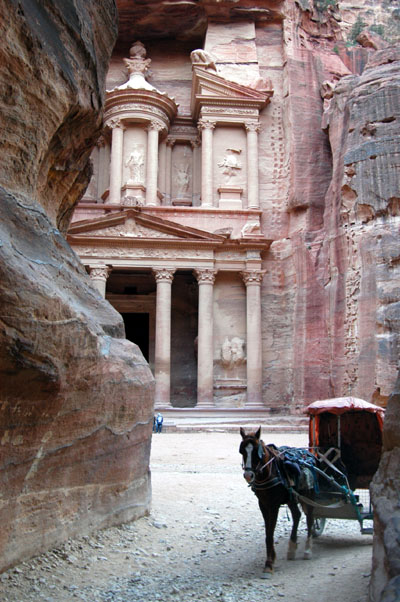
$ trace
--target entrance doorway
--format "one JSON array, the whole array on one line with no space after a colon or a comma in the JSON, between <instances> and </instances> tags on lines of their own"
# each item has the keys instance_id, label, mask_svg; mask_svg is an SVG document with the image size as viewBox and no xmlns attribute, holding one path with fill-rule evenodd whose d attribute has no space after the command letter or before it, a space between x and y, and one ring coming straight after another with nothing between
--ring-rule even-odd
<instances>
[{"instance_id":1,"label":"entrance doorway","mask_svg":"<svg viewBox=\"0 0 400 602\"><path fill-rule=\"evenodd\" d=\"M121 313L125 326L126 338L132 342L137 344L148 363L149 361L149 313Z\"/></svg>"}]
</instances>

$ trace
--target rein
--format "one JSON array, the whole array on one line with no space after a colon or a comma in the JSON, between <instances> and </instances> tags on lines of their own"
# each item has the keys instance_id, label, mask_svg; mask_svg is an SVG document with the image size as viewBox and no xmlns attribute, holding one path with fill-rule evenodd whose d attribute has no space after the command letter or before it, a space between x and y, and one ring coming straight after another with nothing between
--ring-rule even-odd
<instances>
[{"instance_id":1,"label":"rein","mask_svg":"<svg viewBox=\"0 0 400 602\"><path fill-rule=\"evenodd\" d=\"M277 471L278 475L274 477L271 474L272 464L277 458L279 454L275 454L270 452L272 457L264 464L263 464L259 470L258 466L255 470L255 476L257 473L261 473L270 465L271 465L268 476L262 480L258 480L256 475L253 482L248 485L254 491L266 490L271 489L283 483L278 467L276 466ZM267 455L264 452L264 461ZM264 447L267 449L267 446Z\"/></svg>"}]
</instances>

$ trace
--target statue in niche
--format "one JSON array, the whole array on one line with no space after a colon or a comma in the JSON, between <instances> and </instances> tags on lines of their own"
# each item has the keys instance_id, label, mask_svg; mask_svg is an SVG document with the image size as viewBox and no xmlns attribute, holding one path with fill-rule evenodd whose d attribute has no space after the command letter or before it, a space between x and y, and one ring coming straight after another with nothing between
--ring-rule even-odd
<instances>
[{"instance_id":1,"label":"statue in niche","mask_svg":"<svg viewBox=\"0 0 400 602\"><path fill-rule=\"evenodd\" d=\"M221 347L221 362L224 367L230 369L237 367L245 362L245 356L244 347L245 341L239 337L233 337L231 340L226 337Z\"/></svg>"},{"instance_id":2,"label":"statue in niche","mask_svg":"<svg viewBox=\"0 0 400 602\"><path fill-rule=\"evenodd\" d=\"M188 163L179 165L175 164L177 183L177 196L185 196L188 194L190 181L191 178L189 172L189 164Z\"/></svg>"},{"instance_id":3,"label":"statue in niche","mask_svg":"<svg viewBox=\"0 0 400 602\"><path fill-rule=\"evenodd\" d=\"M242 151L239 149L229 148L225 150L228 153L224 156L223 160L218 163L218 167L221 167L222 172L225 176L225 184L232 184L232 178L237 177L238 173L242 168L242 164L238 161L238 156Z\"/></svg>"},{"instance_id":4,"label":"statue in niche","mask_svg":"<svg viewBox=\"0 0 400 602\"><path fill-rule=\"evenodd\" d=\"M137 144L133 146L132 151L129 156L125 163L125 167L128 168L130 176L127 184L141 183L143 179L143 172L144 162L142 149L142 145L137 145Z\"/></svg>"}]
</instances>

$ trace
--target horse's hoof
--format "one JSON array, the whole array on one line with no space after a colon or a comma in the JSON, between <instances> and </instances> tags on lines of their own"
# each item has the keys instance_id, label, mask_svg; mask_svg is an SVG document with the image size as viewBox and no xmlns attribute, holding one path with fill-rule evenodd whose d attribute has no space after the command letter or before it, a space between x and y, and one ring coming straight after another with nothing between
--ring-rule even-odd
<instances>
[{"instance_id":1,"label":"horse's hoof","mask_svg":"<svg viewBox=\"0 0 400 602\"><path fill-rule=\"evenodd\" d=\"M265 569L261 575L261 579L270 579L272 577L273 571L270 569Z\"/></svg>"},{"instance_id":2,"label":"horse's hoof","mask_svg":"<svg viewBox=\"0 0 400 602\"><path fill-rule=\"evenodd\" d=\"M304 554L303 558L306 559L311 559L312 557L312 552L310 550L306 550L304 553Z\"/></svg>"}]
</instances>

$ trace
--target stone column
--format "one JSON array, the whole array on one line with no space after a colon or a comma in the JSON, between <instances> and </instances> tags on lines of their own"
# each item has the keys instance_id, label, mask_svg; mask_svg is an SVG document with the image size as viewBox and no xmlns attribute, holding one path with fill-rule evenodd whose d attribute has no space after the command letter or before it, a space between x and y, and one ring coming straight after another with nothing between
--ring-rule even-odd
<instances>
[{"instance_id":1,"label":"stone column","mask_svg":"<svg viewBox=\"0 0 400 602\"><path fill-rule=\"evenodd\" d=\"M157 190L158 168L158 146L159 132L165 127L156 121L152 121L148 128L147 151L147 166L146 189L146 199L145 204L148 206L157 206L158 204Z\"/></svg>"},{"instance_id":2,"label":"stone column","mask_svg":"<svg viewBox=\"0 0 400 602\"><path fill-rule=\"evenodd\" d=\"M116 119L109 122L109 125L112 129L112 143L111 150L110 173L110 189L108 202L112 204L119 204L121 200L122 172L123 146L123 135L124 127L120 120Z\"/></svg>"},{"instance_id":3,"label":"stone column","mask_svg":"<svg viewBox=\"0 0 400 602\"><path fill-rule=\"evenodd\" d=\"M106 148L105 150L106 142L104 136L100 136L97 142L97 144L99 151L98 167L97 188L97 201L100 202L102 201L102 196L106 188L106 174L107 170L106 159Z\"/></svg>"},{"instance_id":4,"label":"stone column","mask_svg":"<svg viewBox=\"0 0 400 602\"><path fill-rule=\"evenodd\" d=\"M172 268L162 268L158 269L153 269L156 281L157 288L156 293L156 322L155 345L155 402L156 406L161 407L170 406L170 380L171 376L170 372L171 354L171 287L175 270Z\"/></svg>"},{"instance_id":5,"label":"stone column","mask_svg":"<svg viewBox=\"0 0 400 602\"><path fill-rule=\"evenodd\" d=\"M111 266L101 265L89 267L89 275L93 285L99 292L105 299L106 291L106 285L108 277L112 270Z\"/></svg>"},{"instance_id":6,"label":"stone column","mask_svg":"<svg viewBox=\"0 0 400 602\"><path fill-rule=\"evenodd\" d=\"M159 150L159 159L158 182L158 186L160 191L163 196L164 200L164 204L166 204L166 151L167 149L165 140L163 140L160 145Z\"/></svg>"},{"instance_id":7,"label":"stone column","mask_svg":"<svg viewBox=\"0 0 400 602\"><path fill-rule=\"evenodd\" d=\"M200 141L197 137L197 139L191 141L192 151L192 205L194 206L198 204L200 192L201 184L201 174L198 154L200 145Z\"/></svg>"},{"instance_id":8,"label":"stone column","mask_svg":"<svg viewBox=\"0 0 400 602\"><path fill-rule=\"evenodd\" d=\"M168 138L166 144L166 157L165 174L165 178L166 200L168 205L171 205L172 183L171 184L172 172L172 150L175 143L175 139Z\"/></svg>"},{"instance_id":9,"label":"stone column","mask_svg":"<svg viewBox=\"0 0 400 602\"><path fill-rule=\"evenodd\" d=\"M213 207L213 131L215 127L215 123L204 119L199 120L199 128L202 133L202 171L201 194L201 207Z\"/></svg>"},{"instance_id":10,"label":"stone column","mask_svg":"<svg viewBox=\"0 0 400 602\"><path fill-rule=\"evenodd\" d=\"M253 209L259 209L259 170L258 147L258 133L260 129L259 123L246 123L245 126L247 133L247 184L248 208Z\"/></svg>"},{"instance_id":11,"label":"stone column","mask_svg":"<svg viewBox=\"0 0 400 602\"><path fill-rule=\"evenodd\" d=\"M262 345L261 322L261 284L265 271L259 270L248 270L241 272L246 287L246 304L247 348L247 406L258 406L262 404Z\"/></svg>"},{"instance_id":12,"label":"stone column","mask_svg":"<svg viewBox=\"0 0 400 602\"><path fill-rule=\"evenodd\" d=\"M197 408L214 406L213 393L213 353L214 349L213 332L213 287L216 275L216 271L212 269L199 269L195 271L195 275L198 281L199 291L198 324L198 367L197 372L198 376L197 393Z\"/></svg>"}]
</instances>

